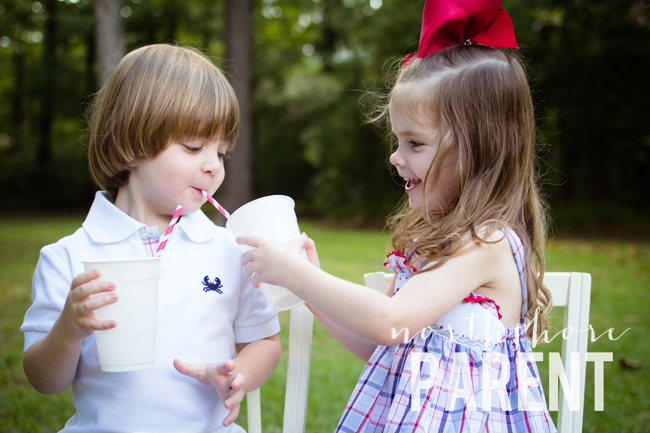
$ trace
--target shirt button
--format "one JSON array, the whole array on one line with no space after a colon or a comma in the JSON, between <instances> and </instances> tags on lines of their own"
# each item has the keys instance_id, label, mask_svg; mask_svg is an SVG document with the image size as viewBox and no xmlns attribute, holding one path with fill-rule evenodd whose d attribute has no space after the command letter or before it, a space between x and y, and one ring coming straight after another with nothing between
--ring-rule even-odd
<instances>
[{"instance_id":1,"label":"shirt button","mask_svg":"<svg viewBox=\"0 0 650 433\"><path fill-rule=\"evenodd\" d=\"M148 238L148 233L147 235L146 231L141 229L140 232L140 236L142 240L144 240Z\"/></svg>"}]
</instances>

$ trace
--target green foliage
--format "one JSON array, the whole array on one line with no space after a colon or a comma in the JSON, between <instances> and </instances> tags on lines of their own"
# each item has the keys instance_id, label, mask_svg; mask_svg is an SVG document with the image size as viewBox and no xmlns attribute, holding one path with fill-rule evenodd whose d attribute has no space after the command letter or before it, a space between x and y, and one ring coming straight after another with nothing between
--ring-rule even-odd
<instances>
[{"instance_id":1,"label":"green foliage","mask_svg":"<svg viewBox=\"0 0 650 433\"><path fill-rule=\"evenodd\" d=\"M650 10L647 3L635 0L615 1L602 0L586 1L545 0L530 2L508 2L504 6L513 12L520 38L531 47L532 57L539 70L539 96L541 124L549 146L549 162L561 175L555 177L554 199L556 203L588 202L597 203L609 200L618 204L641 208L646 207L647 195L641 185L650 185L650 131L643 107L650 94L650 84L643 77L650 75Z\"/></svg>"},{"instance_id":2,"label":"green foliage","mask_svg":"<svg viewBox=\"0 0 650 433\"><path fill-rule=\"evenodd\" d=\"M380 220L396 203L401 189L395 185L388 173L388 145L370 125L362 125L365 116L360 110L359 99L367 89L385 89L382 74L386 58L402 55L404 49L418 39L421 5L404 1L387 2L376 10L363 1L275 2L263 2L261 11L255 14L254 80L256 89L255 106L255 120L257 135L255 142L255 168L256 188L260 195L282 193L293 196L309 212L337 218L354 218L358 220Z\"/></svg>"},{"instance_id":3,"label":"green foliage","mask_svg":"<svg viewBox=\"0 0 650 433\"><path fill-rule=\"evenodd\" d=\"M76 2L30 2L22 0L8 0L0 6L0 69L11 73L0 75L0 152L0 199L7 208L38 202L39 206L51 207L87 204L91 194L81 137L82 126L80 113L88 95L94 91L94 76L91 68L92 54L87 48L92 39L92 7L84 0ZM50 155L43 157L43 149Z\"/></svg>"},{"instance_id":4,"label":"green foliage","mask_svg":"<svg viewBox=\"0 0 650 433\"><path fill-rule=\"evenodd\" d=\"M369 88L385 92L391 64L417 49L424 1L392 0L256 0L252 10L252 66L254 129L254 187L256 196L279 193L294 196L301 214L379 222L394 206L402 192L390 174L387 161L389 146L385 132L365 123L365 108L358 102ZM644 118L650 87L645 77L650 75L650 9L641 0L535 0L524 2L506 0L502 3L512 16L521 54L528 66L535 93L542 139L547 145L540 151L545 167L545 189L553 204L624 207L630 213L647 209L644 185L650 184L650 125ZM0 197L4 208L29 207L88 207L94 191L86 166L83 132L85 104L95 91L92 2L88 0L5 0L0 6ZM224 38L226 1L126 0L122 10L128 51L144 44L174 41L206 50L228 72ZM51 124L48 128L47 107L54 107ZM598 212L588 217L598 221Z\"/></svg>"}]
</instances>

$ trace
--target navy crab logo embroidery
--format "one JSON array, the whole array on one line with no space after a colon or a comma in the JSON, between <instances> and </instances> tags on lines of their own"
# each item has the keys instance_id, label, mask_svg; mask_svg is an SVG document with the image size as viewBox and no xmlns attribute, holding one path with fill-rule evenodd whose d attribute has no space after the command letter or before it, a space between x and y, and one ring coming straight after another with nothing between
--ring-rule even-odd
<instances>
[{"instance_id":1,"label":"navy crab logo embroidery","mask_svg":"<svg viewBox=\"0 0 650 433\"><path fill-rule=\"evenodd\" d=\"M209 281L209 277L207 276L206 275L202 283L204 286L203 291L205 292L214 291L222 295L223 291L219 289L223 287L221 283L219 278L215 278L215 282L213 282Z\"/></svg>"}]
</instances>

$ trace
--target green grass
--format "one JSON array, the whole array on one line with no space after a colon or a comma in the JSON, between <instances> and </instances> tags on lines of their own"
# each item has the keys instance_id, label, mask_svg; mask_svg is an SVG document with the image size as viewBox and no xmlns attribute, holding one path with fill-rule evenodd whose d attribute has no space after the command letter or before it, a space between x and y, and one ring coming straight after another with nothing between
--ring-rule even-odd
<instances>
[{"instance_id":1,"label":"green grass","mask_svg":"<svg viewBox=\"0 0 650 433\"><path fill-rule=\"evenodd\" d=\"M593 362L587 368L584 432L641 432L650 430L650 379L648 374L650 346L645 343L648 333L650 304L646 291L650 286L650 243L606 240L559 239L548 243L548 271L579 271L592 273L591 323L598 335L613 327L615 337L630 328L620 339L611 342L606 335L589 346L589 352L613 352L614 362L605 363L605 391L604 412L594 412L594 383ZM69 389L54 396L44 396L33 390L27 382L22 371L22 353L23 337L19 330L25 310L30 306L31 280L40 247L71 233L80 225L82 218L0 219L0 423L2 432L56 432L74 412ZM333 431L363 366L363 362L347 352L334 341L317 321L314 326L307 428L307 432L329 432ZM302 222L300 227L316 240L323 268L340 277L361 283L363 273L383 270L381 264L388 247L388 239L379 231L337 230L314 223ZM263 421L265 432L280 432L283 413L287 334L289 313L281 313L284 361L262 389ZM548 391L548 354L539 365L544 387ZM641 369L624 368L618 361L622 358L641 361ZM540 350L560 352L560 340L557 340ZM563 328L557 313L551 325L559 330ZM237 422L246 427L245 408Z\"/></svg>"}]
</instances>

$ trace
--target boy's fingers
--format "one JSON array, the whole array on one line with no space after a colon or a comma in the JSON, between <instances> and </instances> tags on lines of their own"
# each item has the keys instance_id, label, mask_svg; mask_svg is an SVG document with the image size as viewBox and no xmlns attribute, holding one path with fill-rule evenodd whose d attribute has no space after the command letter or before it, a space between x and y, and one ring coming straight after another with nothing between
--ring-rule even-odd
<instances>
[{"instance_id":1,"label":"boy's fingers","mask_svg":"<svg viewBox=\"0 0 650 433\"><path fill-rule=\"evenodd\" d=\"M182 374L197 379L202 375L204 370L204 366L195 365L189 364L185 362L178 359L174 359L173 364L175 369Z\"/></svg>"},{"instance_id":2,"label":"boy's fingers","mask_svg":"<svg viewBox=\"0 0 650 433\"><path fill-rule=\"evenodd\" d=\"M116 302L119 298L118 293L109 293L102 296L97 296L84 302L77 304L77 308L83 317L84 316L102 307Z\"/></svg>"},{"instance_id":3,"label":"boy's fingers","mask_svg":"<svg viewBox=\"0 0 650 433\"><path fill-rule=\"evenodd\" d=\"M226 418L224 419L223 424L224 426L228 426L234 422L237 418L239 414L240 410L240 406L241 405L237 404L230 408L230 412Z\"/></svg>"},{"instance_id":4,"label":"boy's fingers","mask_svg":"<svg viewBox=\"0 0 650 433\"><path fill-rule=\"evenodd\" d=\"M231 383L231 387L232 389L237 391L241 390L245 383L245 378L243 374L239 373L237 373Z\"/></svg>"},{"instance_id":5,"label":"boy's fingers","mask_svg":"<svg viewBox=\"0 0 650 433\"><path fill-rule=\"evenodd\" d=\"M70 293L70 296L74 302L79 302L89 296L96 293L107 292L114 290L116 286L115 282L109 281L88 281L73 287Z\"/></svg>"},{"instance_id":6,"label":"boy's fingers","mask_svg":"<svg viewBox=\"0 0 650 433\"><path fill-rule=\"evenodd\" d=\"M114 320L109 320L105 321L96 319L86 319L81 322L81 324L84 328L95 331L100 331L114 328L117 326L117 322Z\"/></svg>"},{"instance_id":7,"label":"boy's fingers","mask_svg":"<svg viewBox=\"0 0 650 433\"><path fill-rule=\"evenodd\" d=\"M217 374L224 375L230 373L235 367L234 361L232 360L227 360L225 361L220 363L214 364L214 368L215 368Z\"/></svg>"},{"instance_id":8,"label":"boy's fingers","mask_svg":"<svg viewBox=\"0 0 650 433\"><path fill-rule=\"evenodd\" d=\"M245 393L241 390L231 390L231 393L229 398L224 402L224 406L229 409L233 408L237 405L238 405L242 402L245 395Z\"/></svg>"},{"instance_id":9,"label":"boy's fingers","mask_svg":"<svg viewBox=\"0 0 650 433\"><path fill-rule=\"evenodd\" d=\"M93 270L86 271L79 274L74 277L71 284L72 288L79 286L89 281L99 278L101 275L101 271L98 269L91 269Z\"/></svg>"}]
</instances>

